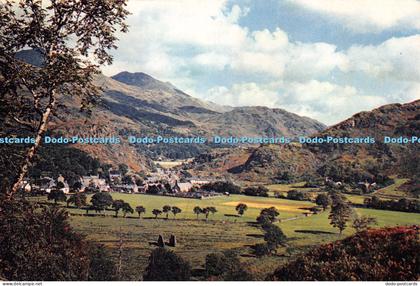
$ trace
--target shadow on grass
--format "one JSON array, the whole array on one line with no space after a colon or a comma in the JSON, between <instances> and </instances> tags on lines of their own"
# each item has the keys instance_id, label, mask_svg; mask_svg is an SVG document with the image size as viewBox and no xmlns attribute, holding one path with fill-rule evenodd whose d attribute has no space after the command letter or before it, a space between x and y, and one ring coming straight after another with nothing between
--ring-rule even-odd
<instances>
[{"instance_id":1,"label":"shadow on grass","mask_svg":"<svg viewBox=\"0 0 420 286\"><path fill-rule=\"evenodd\" d=\"M262 234L246 234L247 237L262 238L265 236Z\"/></svg>"},{"instance_id":2,"label":"shadow on grass","mask_svg":"<svg viewBox=\"0 0 420 286\"><path fill-rule=\"evenodd\" d=\"M224 214L224 216L229 217L234 217L239 218L240 216L236 214Z\"/></svg>"},{"instance_id":3,"label":"shadow on grass","mask_svg":"<svg viewBox=\"0 0 420 286\"><path fill-rule=\"evenodd\" d=\"M295 230L295 232L300 233L315 234L336 234L333 232L326 231L310 230Z\"/></svg>"}]
</instances>

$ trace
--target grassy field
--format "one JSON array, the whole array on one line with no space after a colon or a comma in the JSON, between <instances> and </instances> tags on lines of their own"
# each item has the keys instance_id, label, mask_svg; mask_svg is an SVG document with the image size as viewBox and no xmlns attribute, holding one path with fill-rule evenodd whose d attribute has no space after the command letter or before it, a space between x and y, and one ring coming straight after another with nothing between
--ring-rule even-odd
<instances>
[{"instance_id":1,"label":"grassy field","mask_svg":"<svg viewBox=\"0 0 420 286\"><path fill-rule=\"evenodd\" d=\"M172 233L177 237L178 245L172 250L191 262L194 268L202 267L207 254L228 249L237 249L242 255L242 260L253 270L263 276L274 270L278 265L287 261L289 256L302 251L314 245L333 241L344 237L353 233L353 229L347 227L342 236L338 236L338 231L329 224L328 211L307 217L303 215L305 208L312 206L313 203L271 198L262 198L237 195L227 196L204 200L187 199L146 195L137 195L113 193L113 199L122 199L130 203L133 208L138 205L146 206L147 211L143 218L139 219L133 214L126 218L112 216L114 212L106 211L107 216L81 216L85 211L70 208L71 222L75 229L85 234L89 240L103 243L117 253L119 237L123 236L124 260L123 268L127 279L138 279L146 266L148 257L160 233L167 240ZM259 258L253 257L250 246L263 242L262 232L253 223L262 208L274 206L280 210L282 222L277 223L289 238L288 246L280 249L279 256ZM368 215L374 217L378 220L378 227L400 225L420 224L420 214L375 210L358 208L354 210L360 215ZM180 207L183 211L175 220L171 214L167 221L163 215L158 219L152 218L151 212L153 208L161 209L165 204ZM217 214L209 216L209 220L205 221L202 215L198 221L192 210L195 206L215 206L218 210ZM240 202L248 204L249 208L242 218L235 216L235 205Z\"/></svg>"},{"instance_id":2,"label":"grassy field","mask_svg":"<svg viewBox=\"0 0 420 286\"><path fill-rule=\"evenodd\" d=\"M398 199L402 197L407 197L407 193L400 191L397 190L400 186L408 181L408 179L394 179L395 183L391 185L384 188L378 190L374 192L374 194L380 197L391 199Z\"/></svg>"},{"instance_id":3,"label":"grassy field","mask_svg":"<svg viewBox=\"0 0 420 286\"><path fill-rule=\"evenodd\" d=\"M195 219L196 215L193 213L193 209L196 205L202 208L209 206L216 207L217 211L214 215L210 214L209 218L213 220L218 220L230 222L237 222L254 221L262 209L274 206L280 211L280 219L295 217L307 212L307 209L315 205L311 202L286 200L273 198L254 197L239 195L224 196L201 200L161 196L138 194L133 194L111 193L114 200L120 199L129 203L134 208L140 205L144 206L146 210L145 218L149 218L153 217L152 212L153 209L161 209L165 205L176 206L181 208L182 212L176 216L180 219ZM248 209L242 217L237 216L235 208L238 203L244 203L248 205ZM74 210L74 212L81 213L86 213L82 210ZM105 213L112 214L115 212L108 211ZM174 218L171 213L169 218ZM159 217L165 217L163 214ZM202 214L199 218L203 218ZM136 214L130 216L136 216Z\"/></svg>"}]
</instances>

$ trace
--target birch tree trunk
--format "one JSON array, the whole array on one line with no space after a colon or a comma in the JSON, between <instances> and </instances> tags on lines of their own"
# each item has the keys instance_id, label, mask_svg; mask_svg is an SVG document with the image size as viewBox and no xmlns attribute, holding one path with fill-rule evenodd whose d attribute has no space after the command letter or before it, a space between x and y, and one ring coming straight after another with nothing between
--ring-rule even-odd
<instances>
[{"instance_id":1,"label":"birch tree trunk","mask_svg":"<svg viewBox=\"0 0 420 286\"><path fill-rule=\"evenodd\" d=\"M28 150L26 154L23 162L19 170L18 176L14 183L10 192L8 196L10 198L18 191L24 179L28 172L30 164L32 163L32 160L42 141L42 137L47 129L47 127L51 113L55 106L56 102L56 91L52 89L49 102L43 113L36 132L35 144Z\"/></svg>"}]
</instances>

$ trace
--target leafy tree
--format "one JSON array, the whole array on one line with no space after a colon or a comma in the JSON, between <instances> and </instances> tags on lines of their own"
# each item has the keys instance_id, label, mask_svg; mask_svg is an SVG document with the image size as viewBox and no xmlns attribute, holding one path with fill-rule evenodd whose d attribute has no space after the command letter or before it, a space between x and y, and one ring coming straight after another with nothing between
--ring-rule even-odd
<instances>
[{"instance_id":1,"label":"leafy tree","mask_svg":"<svg viewBox=\"0 0 420 286\"><path fill-rule=\"evenodd\" d=\"M89 272L88 281L110 281L117 280L115 273L117 268L110 252L102 245L92 245L89 252L90 261L89 268Z\"/></svg>"},{"instance_id":2,"label":"leafy tree","mask_svg":"<svg viewBox=\"0 0 420 286\"><path fill-rule=\"evenodd\" d=\"M259 186L255 187L248 187L244 189L244 194L250 196L268 197L268 193L269 191L266 187L262 186Z\"/></svg>"},{"instance_id":3,"label":"leafy tree","mask_svg":"<svg viewBox=\"0 0 420 286\"><path fill-rule=\"evenodd\" d=\"M146 208L143 206L138 206L136 208L136 212L138 213L139 219L141 216L141 214L146 212Z\"/></svg>"},{"instance_id":4,"label":"leafy tree","mask_svg":"<svg viewBox=\"0 0 420 286\"><path fill-rule=\"evenodd\" d=\"M20 1L16 13L14 1L5 0L0 5L0 78L5 79L0 81L0 110L4 119L1 129L3 134L18 129L33 135L36 142L16 156L23 155L22 160L16 161L18 167L13 170L15 179L9 197L17 191L28 171L45 133L52 114L58 112L61 106L65 106L66 97L79 97L82 109L87 110L97 99L100 90L93 84L93 77L99 73L99 66L105 63L112 63L112 58L108 50L116 47L115 43L117 39L115 34L118 29L123 32L127 32L127 26L124 22L129 12L125 9L126 1L108 1L104 0L98 1L52 1L47 5L41 1L30 0L26 1ZM41 59L33 65L23 62L16 54L24 48L37 49ZM3 128L5 122L11 126L7 130Z\"/></svg>"},{"instance_id":5,"label":"leafy tree","mask_svg":"<svg viewBox=\"0 0 420 286\"><path fill-rule=\"evenodd\" d=\"M239 203L236 207L235 209L241 217L242 215L243 217L243 215L248 208L248 206L247 205L243 203Z\"/></svg>"},{"instance_id":6,"label":"leafy tree","mask_svg":"<svg viewBox=\"0 0 420 286\"><path fill-rule=\"evenodd\" d=\"M197 215L197 219L198 219L200 214L204 212L203 211L199 206L195 206L193 210L193 212Z\"/></svg>"},{"instance_id":7,"label":"leafy tree","mask_svg":"<svg viewBox=\"0 0 420 286\"><path fill-rule=\"evenodd\" d=\"M229 250L221 253L211 253L206 256L205 267L206 277L211 280L237 281L249 281L254 279L250 273L246 271L246 267L240 260L238 256L237 252Z\"/></svg>"},{"instance_id":8,"label":"leafy tree","mask_svg":"<svg viewBox=\"0 0 420 286\"><path fill-rule=\"evenodd\" d=\"M119 172L123 175L123 176L127 174L129 169L127 165L125 164L119 164L118 167Z\"/></svg>"},{"instance_id":9,"label":"leafy tree","mask_svg":"<svg viewBox=\"0 0 420 286\"><path fill-rule=\"evenodd\" d=\"M278 211L275 207L269 207L271 208L266 208L262 210L261 210L260 214L257 218L257 222L262 225L275 222L280 213Z\"/></svg>"},{"instance_id":10,"label":"leafy tree","mask_svg":"<svg viewBox=\"0 0 420 286\"><path fill-rule=\"evenodd\" d=\"M142 186L143 184L143 180L140 178L136 178L135 180L135 184L138 186Z\"/></svg>"},{"instance_id":11,"label":"leafy tree","mask_svg":"<svg viewBox=\"0 0 420 286\"><path fill-rule=\"evenodd\" d=\"M88 244L81 236L74 232L68 221L68 213L61 208L40 206L24 201L0 199L0 275L5 279L13 281L26 281L30 280L49 281L78 280L88 280L89 263Z\"/></svg>"},{"instance_id":12,"label":"leafy tree","mask_svg":"<svg viewBox=\"0 0 420 286\"><path fill-rule=\"evenodd\" d=\"M72 189L77 192L78 191L80 191L82 187L82 183L80 181L76 181L72 186Z\"/></svg>"},{"instance_id":13,"label":"leafy tree","mask_svg":"<svg viewBox=\"0 0 420 286\"><path fill-rule=\"evenodd\" d=\"M169 213L171 210L171 206L167 205L164 205L162 209L162 212L166 214L166 219L168 219Z\"/></svg>"},{"instance_id":14,"label":"leafy tree","mask_svg":"<svg viewBox=\"0 0 420 286\"><path fill-rule=\"evenodd\" d=\"M128 213L129 213L133 214L134 212L134 211L130 204L126 202L125 201L122 207L123 215L124 219L125 218L127 214Z\"/></svg>"},{"instance_id":15,"label":"leafy tree","mask_svg":"<svg viewBox=\"0 0 420 286\"><path fill-rule=\"evenodd\" d=\"M252 247L256 256L260 257L262 256L269 255L271 251L267 243L258 243Z\"/></svg>"},{"instance_id":16,"label":"leafy tree","mask_svg":"<svg viewBox=\"0 0 420 286\"><path fill-rule=\"evenodd\" d=\"M98 192L100 193L96 193L92 196L91 201L92 205L95 209L96 210L100 212L111 206L113 202L112 196L108 193L102 192Z\"/></svg>"},{"instance_id":17,"label":"leafy tree","mask_svg":"<svg viewBox=\"0 0 420 286\"><path fill-rule=\"evenodd\" d=\"M173 252L164 248L156 248L151 254L149 259L149 263L142 278L146 281L186 281L190 280L191 274L191 267L188 262L183 259L177 255Z\"/></svg>"},{"instance_id":18,"label":"leafy tree","mask_svg":"<svg viewBox=\"0 0 420 286\"><path fill-rule=\"evenodd\" d=\"M306 192L301 191L297 190L291 190L287 192L287 199L293 200L297 200L301 201L308 200L309 198Z\"/></svg>"},{"instance_id":19,"label":"leafy tree","mask_svg":"<svg viewBox=\"0 0 420 286\"><path fill-rule=\"evenodd\" d=\"M264 234L264 239L266 243L269 250L275 252L279 245L283 244L286 240L286 236L278 226L271 223L272 224L267 224L263 226Z\"/></svg>"},{"instance_id":20,"label":"leafy tree","mask_svg":"<svg viewBox=\"0 0 420 286\"><path fill-rule=\"evenodd\" d=\"M216 276L220 276L224 274L228 269L227 260L224 254L222 253L211 253L206 256L205 261L205 265L206 275L207 277Z\"/></svg>"},{"instance_id":21,"label":"leafy tree","mask_svg":"<svg viewBox=\"0 0 420 286\"><path fill-rule=\"evenodd\" d=\"M175 206L173 206L171 210L175 218L176 216L176 215L182 212L182 211L179 207Z\"/></svg>"},{"instance_id":22,"label":"leafy tree","mask_svg":"<svg viewBox=\"0 0 420 286\"><path fill-rule=\"evenodd\" d=\"M210 211L208 207L206 207L201 210L201 211L205 216L206 222L208 219L208 217L210 213Z\"/></svg>"},{"instance_id":23,"label":"leafy tree","mask_svg":"<svg viewBox=\"0 0 420 286\"><path fill-rule=\"evenodd\" d=\"M343 240L318 246L276 270L268 279L270 280L299 281L418 281L419 272L418 268L420 256L419 255L418 226L412 226L410 227L399 227L379 229L373 229L358 233Z\"/></svg>"},{"instance_id":24,"label":"leafy tree","mask_svg":"<svg viewBox=\"0 0 420 286\"><path fill-rule=\"evenodd\" d=\"M203 185L201 188L206 191L212 191L220 193L224 193L226 192L232 194L240 194L241 190L241 188L231 182L227 182L219 181L218 182L214 182Z\"/></svg>"},{"instance_id":25,"label":"leafy tree","mask_svg":"<svg viewBox=\"0 0 420 286\"><path fill-rule=\"evenodd\" d=\"M54 200L54 204L57 204L57 202L66 202L67 198L63 191L61 190L53 190L48 194L47 199L50 200Z\"/></svg>"},{"instance_id":26,"label":"leafy tree","mask_svg":"<svg viewBox=\"0 0 420 286\"><path fill-rule=\"evenodd\" d=\"M352 226L356 231L356 232L360 232L369 229L369 228L370 225L377 224L377 222L376 218L364 216L362 216L362 217L354 219Z\"/></svg>"},{"instance_id":27,"label":"leafy tree","mask_svg":"<svg viewBox=\"0 0 420 286\"><path fill-rule=\"evenodd\" d=\"M349 204L346 202L339 202L337 203L332 205L330 215L329 214L330 224L334 226L332 227L337 227L339 230L340 236L346 227L348 222L351 218L353 211Z\"/></svg>"},{"instance_id":28,"label":"leafy tree","mask_svg":"<svg viewBox=\"0 0 420 286\"><path fill-rule=\"evenodd\" d=\"M316 204L322 207L324 211L326 210L331 201L328 195L321 193L323 194L319 194L316 198Z\"/></svg>"},{"instance_id":29,"label":"leafy tree","mask_svg":"<svg viewBox=\"0 0 420 286\"><path fill-rule=\"evenodd\" d=\"M124 184L130 185L133 184L133 180L131 176L127 175L125 175L124 177L123 175L122 182Z\"/></svg>"},{"instance_id":30,"label":"leafy tree","mask_svg":"<svg viewBox=\"0 0 420 286\"><path fill-rule=\"evenodd\" d=\"M155 218L156 220L158 216L162 214L162 211L158 209L153 209L152 212L153 215L155 215Z\"/></svg>"},{"instance_id":31,"label":"leafy tree","mask_svg":"<svg viewBox=\"0 0 420 286\"><path fill-rule=\"evenodd\" d=\"M87 198L85 194L81 193L77 193L72 195L71 195L69 199L67 201L67 207L69 204L73 204L78 208L82 208L80 207L86 206L87 202Z\"/></svg>"},{"instance_id":32,"label":"leafy tree","mask_svg":"<svg viewBox=\"0 0 420 286\"><path fill-rule=\"evenodd\" d=\"M115 213L115 217L118 217L119 210L122 209L125 203L123 200L116 200L112 202L112 208L114 209Z\"/></svg>"},{"instance_id":33,"label":"leafy tree","mask_svg":"<svg viewBox=\"0 0 420 286\"><path fill-rule=\"evenodd\" d=\"M215 207L211 206L212 207L207 207L207 208L210 214L211 213L213 216L217 211L217 209Z\"/></svg>"}]
</instances>

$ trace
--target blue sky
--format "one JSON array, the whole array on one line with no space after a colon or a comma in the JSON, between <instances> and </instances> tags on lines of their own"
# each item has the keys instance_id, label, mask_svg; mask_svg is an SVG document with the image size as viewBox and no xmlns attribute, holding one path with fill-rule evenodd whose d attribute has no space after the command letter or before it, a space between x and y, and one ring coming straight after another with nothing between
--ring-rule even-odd
<instances>
[{"instance_id":1,"label":"blue sky","mask_svg":"<svg viewBox=\"0 0 420 286\"><path fill-rule=\"evenodd\" d=\"M396 102L408 102L420 98L420 2L415 0L244 0L154 0L132 1L128 5L132 14L129 19L130 29L128 34L120 35L119 49L114 52L114 65L104 68L104 74L111 75L124 70L145 72L161 80L169 81L193 96L230 106L262 105L286 110L317 119L327 124L334 124L357 112L374 108L384 104Z\"/></svg>"}]
</instances>

